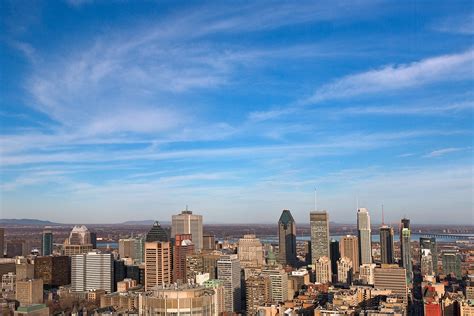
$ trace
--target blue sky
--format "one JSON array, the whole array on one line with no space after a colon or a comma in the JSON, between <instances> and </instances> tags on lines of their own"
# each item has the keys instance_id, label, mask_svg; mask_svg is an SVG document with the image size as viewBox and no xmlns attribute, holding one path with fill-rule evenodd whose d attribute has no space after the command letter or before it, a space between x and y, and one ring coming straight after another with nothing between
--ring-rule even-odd
<instances>
[{"instance_id":1,"label":"blue sky","mask_svg":"<svg viewBox=\"0 0 474 316\"><path fill-rule=\"evenodd\" d=\"M331 1L159 2L70 0L66 1L1 1L0 15L0 106L1 218L38 218L70 223L101 223L146 219L168 220L188 204L193 211L205 215L205 222L236 222L245 223L276 222L283 208L291 209L297 223L307 222L314 205L313 191L317 187L319 208L328 209L332 222L355 222L357 200L371 212L373 222L379 222L383 203L387 222L396 222L405 214L415 223L473 223L474 10L472 1Z\"/></svg>"}]
</instances>

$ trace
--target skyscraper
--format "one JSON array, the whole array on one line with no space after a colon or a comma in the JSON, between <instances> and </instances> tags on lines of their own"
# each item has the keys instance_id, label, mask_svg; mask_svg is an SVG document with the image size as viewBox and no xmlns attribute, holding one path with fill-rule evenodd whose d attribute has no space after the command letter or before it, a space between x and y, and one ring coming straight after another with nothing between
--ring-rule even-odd
<instances>
[{"instance_id":1,"label":"skyscraper","mask_svg":"<svg viewBox=\"0 0 474 316\"><path fill-rule=\"evenodd\" d=\"M357 236L350 235L346 235L341 237L339 242L340 246L340 256L349 258L352 262L354 272L359 272L359 266L360 268L359 259L358 240Z\"/></svg>"},{"instance_id":2,"label":"skyscraper","mask_svg":"<svg viewBox=\"0 0 474 316\"><path fill-rule=\"evenodd\" d=\"M365 208L358 209L357 218L358 233L359 253L359 260L360 264L368 264L372 263L372 255L371 234L371 230L370 217L367 209Z\"/></svg>"},{"instance_id":3,"label":"skyscraper","mask_svg":"<svg viewBox=\"0 0 474 316\"><path fill-rule=\"evenodd\" d=\"M4 236L5 232L4 233L4 228L0 228L0 258L2 258L4 257L5 245L5 240Z\"/></svg>"},{"instance_id":4,"label":"skyscraper","mask_svg":"<svg viewBox=\"0 0 474 316\"><path fill-rule=\"evenodd\" d=\"M137 263L141 263L143 259L142 249L144 241L142 238L126 238L124 239L119 239L119 252L120 258L129 258L133 259L133 261Z\"/></svg>"},{"instance_id":5,"label":"skyscraper","mask_svg":"<svg viewBox=\"0 0 474 316\"><path fill-rule=\"evenodd\" d=\"M337 276L338 272L337 263L338 265L338 260L341 258L340 253L340 248L339 243L337 240L333 239L331 239L330 244L330 251L331 269L334 276Z\"/></svg>"},{"instance_id":6,"label":"skyscraper","mask_svg":"<svg viewBox=\"0 0 474 316\"><path fill-rule=\"evenodd\" d=\"M399 296L403 300L404 304L408 302L408 289L407 285L406 272L404 268L401 268L396 265L392 265L382 264L381 267L374 268L374 284L375 288L392 290L392 294Z\"/></svg>"},{"instance_id":7,"label":"skyscraper","mask_svg":"<svg viewBox=\"0 0 474 316\"><path fill-rule=\"evenodd\" d=\"M179 280L184 283L188 282L187 281L186 276L186 256L194 254L194 245L192 241L192 237L191 234L177 234L174 239L173 258L173 281L176 282Z\"/></svg>"},{"instance_id":8,"label":"skyscraper","mask_svg":"<svg viewBox=\"0 0 474 316\"><path fill-rule=\"evenodd\" d=\"M259 306L262 306L270 301L270 285L269 276L264 274L260 274L258 275L249 277L245 282L246 288L246 307L247 315L257 315L257 310Z\"/></svg>"},{"instance_id":9,"label":"skyscraper","mask_svg":"<svg viewBox=\"0 0 474 316\"><path fill-rule=\"evenodd\" d=\"M51 231L52 230L44 230L42 236L42 252L43 256L48 256L52 254L53 248L53 235Z\"/></svg>"},{"instance_id":10,"label":"skyscraper","mask_svg":"<svg viewBox=\"0 0 474 316\"><path fill-rule=\"evenodd\" d=\"M404 228L410 230L410 220L406 218L402 218L400 222L399 233L400 248L401 260L401 266L404 267L405 267L404 256L404 246L402 242L403 238L403 234L402 233Z\"/></svg>"},{"instance_id":11,"label":"skyscraper","mask_svg":"<svg viewBox=\"0 0 474 316\"><path fill-rule=\"evenodd\" d=\"M225 312L239 312L241 309L241 272L240 263L237 255L233 254L231 255L224 255L218 260L217 265L217 269L218 279L224 281L225 305Z\"/></svg>"},{"instance_id":12,"label":"skyscraper","mask_svg":"<svg viewBox=\"0 0 474 316\"><path fill-rule=\"evenodd\" d=\"M331 264L329 258L326 256L325 256L318 258L318 259L315 264L315 268L316 282L324 284L327 283L331 282L332 273L331 270Z\"/></svg>"},{"instance_id":13,"label":"skyscraper","mask_svg":"<svg viewBox=\"0 0 474 316\"><path fill-rule=\"evenodd\" d=\"M281 302L288 300L288 275L285 270L278 267L268 267L264 269L261 272L269 277L270 287L270 301L274 303Z\"/></svg>"},{"instance_id":14,"label":"skyscraper","mask_svg":"<svg viewBox=\"0 0 474 316\"><path fill-rule=\"evenodd\" d=\"M412 282L413 276L413 272L411 256L411 233L409 228L402 228L402 238L400 243L402 252L401 251L402 261L402 266L406 271L406 275L408 283Z\"/></svg>"},{"instance_id":15,"label":"skyscraper","mask_svg":"<svg viewBox=\"0 0 474 316\"><path fill-rule=\"evenodd\" d=\"M264 263L263 246L259 239L255 237L257 236L252 234L247 234L240 238L238 244L238 256L242 267L261 267Z\"/></svg>"},{"instance_id":16,"label":"skyscraper","mask_svg":"<svg viewBox=\"0 0 474 316\"><path fill-rule=\"evenodd\" d=\"M186 208L186 210L182 211L181 214L173 215L172 218L171 237L174 238L178 234L191 234L193 242L195 246L196 251L201 251L203 247L203 220L201 215L196 215L194 214Z\"/></svg>"},{"instance_id":17,"label":"skyscraper","mask_svg":"<svg viewBox=\"0 0 474 316\"><path fill-rule=\"evenodd\" d=\"M79 254L71 256L71 289L75 292L80 292L98 289L104 290L109 293L113 291L113 274L114 270L113 259L113 255L109 253L102 253L98 251L94 251L86 254Z\"/></svg>"},{"instance_id":18,"label":"skyscraper","mask_svg":"<svg viewBox=\"0 0 474 316\"><path fill-rule=\"evenodd\" d=\"M295 266L296 264L297 253L296 252L296 227L295 222L289 210L283 210L278 223L279 251L278 260L280 264L285 265Z\"/></svg>"},{"instance_id":19,"label":"skyscraper","mask_svg":"<svg viewBox=\"0 0 474 316\"><path fill-rule=\"evenodd\" d=\"M351 284L352 278L352 270L353 272L352 266L352 262L349 258L345 257L341 257L337 262L337 279L339 283L342 283Z\"/></svg>"},{"instance_id":20,"label":"skyscraper","mask_svg":"<svg viewBox=\"0 0 474 316\"><path fill-rule=\"evenodd\" d=\"M394 263L394 233L393 228L386 225L382 225L379 230L380 236L381 259L381 263L384 264L390 264Z\"/></svg>"},{"instance_id":21,"label":"skyscraper","mask_svg":"<svg viewBox=\"0 0 474 316\"><path fill-rule=\"evenodd\" d=\"M325 211L315 211L310 213L310 219L311 241L311 251L312 263L315 264L319 258L324 257L330 258L329 243L329 214Z\"/></svg>"},{"instance_id":22,"label":"skyscraper","mask_svg":"<svg viewBox=\"0 0 474 316\"><path fill-rule=\"evenodd\" d=\"M436 238L434 237L420 237L420 253L422 253L424 249L428 249L430 250L430 254L432 258L432 268L435 275L438 271L438 253L437 249Z\"/></svg>"},{"instance_id":23,"label":"skyscraper","mask_svg":"<svg viewBox=\"0 0 474 316\"><path fill-rule=\"evenodd\" d=\"M443 270L444 274L448 275L452 275L456 277L457 279L461 279L462 277L461 262L461 257L459 251L456 249L452 250L447 250L443 251L442 256Z\"/></svg>"},{"instance_id":24,"label":"skyscraper","mask_svg":"<svg viewBox=\"0 0 474 316\"><path fill-rule=\"evenodd\" d=\"M63 247L63 254L69 256L86 253L92 251L93 247L91 238L91 234L85 225L77 225L73 227L69 236L65 241Z\"/></svg>"},{"instance_id":25,"label":"skyscraper","mask_svg":"<svg viewBox=\"0 0 474 316\"><path fill-rule=\"evenodd\" d=\"M146 290L149 290L157 285L170 284L172 280L172 259L171 246L167 232L163 229L158 221L155 221L150 231L146 235L144 248L145 274L144 281Z\"/></svg>"},{"instance_id":26,"label":"skyscraper","mask_svg":"<svg viewBox=\"0 0 474 316\"><path fill-rule=\"evenodd\" d=\"M434 276L433 263L433 257L430 249L421 249L420 260L420 265L421 275L424 276L428 275L433 276Z\"/></svg>"}]
</instances>

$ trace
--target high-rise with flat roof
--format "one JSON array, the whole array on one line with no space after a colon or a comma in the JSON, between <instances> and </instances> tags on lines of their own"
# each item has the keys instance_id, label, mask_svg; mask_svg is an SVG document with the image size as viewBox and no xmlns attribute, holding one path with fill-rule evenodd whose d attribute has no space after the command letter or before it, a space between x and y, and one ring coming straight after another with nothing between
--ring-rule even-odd
<instances>
[{"instance_id":1,"label":"high-rise with flat roof","mask_svg":"<svg viewBox=\"0 0 474 316\"><path fill-rule=\"evenodd\" d=\"M371 231L370 216L368 210L365 208L359 208L357 214L358 237L359 249L359 260L360 264L372 264L372 252Z\"/></svg>"},{"instance_id":2,"label":"high-rise with flat roof","mask_svg":"<svg viewBox=\"0 0 474 316\"><path fill-rule=\"evenodd\" d=\"M278 262L284 266L288 265L291 266L295 266L297 258L296 247L296 225L292 215L289 210L283 210L278 222L279 251L278 258Z\"/></svg>"},{"instance_id":3,"label":"high-rise with flat roof","mask_svg":"<svg viewBox=\"0 0 474 316\"><path fill-rule=\"evenodd\" d=\"M255 276L251 276L245 281L246 297L246 310L248 315L256 315L258 307L270 302L270 285L269 276L262 273Z\"/></svg>"},{"instance_id":4,"label":"high-rise with flat roof","mask_svg":"<svg viewBox=\"0 0 474 316\"><path fill-rule=\"evenodd\" d=\"M179 279L182 283L187 283L186 272L186 256L194 254L194 245L192 241L192 237L191 234L177 234L174 239L173 254L173 282L178 282Z\"/></svg>"},{"instance_id":5,"label":"high-rise with flat roof","mask_svg":"<svg viewBox=\"0 0 474 316\"><path fill-rule=\"evenodd\" d=\"M225 305L224 311L232 313L241 311L241 269L239 260L236 254L230 255L222 255L217 264L217 269L218 279L224 281Z\"/></svg>"},{"instance_id":6,"label":"high-rise with flat roof","mask_svg":"<svg viewBox=\"0 0 474 316\"><path fill-rule=\"evenodd\" d=\"M119 252L120 258L128 258L132 259L134 263L140 264L143 260L143 254L144 238L125 238L123 239L119 239Z\"/></svg>"},{"instance_id":7,"label":"high-rise with flat roof","mask_svg":"<svg viewBox=\"0 0 474 316\"><path fill-rule=\"evenodd\" d=\"M360 267L359 261L358 240L358 236L349 235L345 235L347 236L342 236L339 241L340 249L340 256L349 258L352 261L354 272L359 272L359 265Z\"/></svg>"},{"instance_id":8,"label":"high-rise with flat roof","mask_svg":"<svg viewBox=\"0 0 474 316\"><path fill-rule=\"evenodd\" d=\"M43 281L40 279L30 279L28 280L17 280L16 287L16 300L20 302L20 305L24 306L28 305L37 304L43 304Z\"/></svg>"},{"instance_id":9,"label":"high-rise with flat roof","mask_svg":"<svg viewBox=\"0 0 474 316\"><path fill-rule=\"evenodd\" d=\"M261 272L269 277L270 291L270 300L272 303L283 302L288 300L288 275L285 270L277 267L268 267L264 269Z\"/></svg>"},{"instance_id":10,"label":"high-rise with flat roof","mask_svg":"<svg viewBox=\"0 0 474 316\"><path fill-rule=\"evenodd\" d=\"M201 251L203 247L203 219L201 215L197 215L186 209L180 213L182 214L173 215L172 218L171 237L174 238L178 234L191 234L193 242L195 246L196 251Z\"/></svg>"},{"instance_id":11,"label":"high-rise with flat roof","mask_svg":"<svg viewBox=\"0 0 474 316\"><path fill-rule=\"evenodd\" d=\"M98 251L95 251L85 254L72 255L71 259L71 287L74 292L82 292L96 289L100 290L104 290L109 293L113 292L114 286L113 282L114 268L113 255L110 253L102 253Z\"/></svg>"},{"instance_id":12,"label":"high-rise with flat roof","mask_svg":"<svg viewBox=\"0 0 474 316\"><path fill-rule=\"evenodd\" d=\"M408 289L405 269L393 264L391 265L386 264L382 264L381 267L374 268L374 284L375 288L380 289L385 289L392 290L392 294L396 295L402 299L404 303L408 303Z\"/></svg>"},{"instance_id":13,"label":"high-rise with flat roof","mask_svg":"<svg viewBox=\"0 0 474 316\"><path fill-rule=\"evenodd\" d=\"M43 256L41 257L36 257L34 265L34 272L35 278L41 278L45 285L57 287L66 285L71 283L71 268L70 257L66 256Z\"/></svg>"},{"instance_id":14,"label":"high-rise with flat roof","mask_svg":"<svg viewBox=\"0 0 474 316\"><path fill-rule=\"evenodd\" d=\"M393 228L386 225L380 227L379 231L380 237L381 262L381 263L386 264L390 264L394 263L394 233Z\"/></svg>"},{"instance_id":15,"label":"high-rise with flat roof","mask_svg":"<svg viewBox=\"0 0 474 316\"><path fill-rule=\"evenodd\" d=\"M447 275L452 275L456 277L457 279L461 279L462 277L461 262L461 256L458 250L454 249L455 250L444 250L442 254L443 273Z\"/></svg>"},{"instance_id":16,"label":"high-rise with flat roof","mask_svg":"<svg viewBox=\"0 0 474 316\"><path fill-rule=\"evenodd\" d=\"M339 243L337 240L333 239L331 239L330 244L330 254L331 266L331 270L334 276L337 277L338 271L338 266L337 268L338 260L341 258L340 253L340 248Z\"/></svg>"},{"instance_id":17,"label":"high-rise with flat roof","mask_svg":"<svg viewBox=\"0 0 474 316\"><path fill-rule=\"evenodd\" d=\"M49 230L44 230L42 234L42 252L43 256L48 256L52 254L53 250L53 236L52 231L48 229Z\"/></svg>"},{"instance_id":18,"label":"high-rise with flat roof","mask_svg":"<svg viewBox=\"0 0 474 316\"><path fill-rule=\"evenodd\" d=\"M171 246L169 241L153 241L145 243L145 289L149 290L158 285L170 284L172 281L172 262Z\"/></svg>"},{"instance_id":19,"label":"high-rise with flat roof","mask_svg":"<svg viewBox=\"0 0 474 316\"><path fill-rule=\"evenodd\" d=\"M316 211L310 212L310 220L311 242L311 253L312 263L315 264L319 258L324 257L330 258L329 241L329 216L326 210L322 211Z\"/></svg>"}]
</instances>

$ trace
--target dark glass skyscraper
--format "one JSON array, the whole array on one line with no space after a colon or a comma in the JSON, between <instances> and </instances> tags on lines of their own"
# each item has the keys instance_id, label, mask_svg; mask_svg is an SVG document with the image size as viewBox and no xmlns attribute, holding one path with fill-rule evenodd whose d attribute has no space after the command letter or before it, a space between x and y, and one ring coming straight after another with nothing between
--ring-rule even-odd
<instances>
[{"instance_id":1,"label":"dark glass skyscraper","mask_svg":"<svg viewBox=\"0 0 474 316\"><path fill-rule=\"evenodd\" d=\"M394 237L394 233L393 228L385 225L380 227L379 231L380 235L381 260L382 265L383 264L390 264L394 263L394 242L393 244Z\"/></svg>"},{"instance_id":2,"label":"dark glass skyscraper","mask_svg":"<svg viewBox=\"0 0 474 316\"><path fill-rule=\"evenodd\" d=\"M158 221L155 221L152 227L148 233L147 232L145 241L148 242L157 242L155 241L162 242L167 242L169 241L169 237L167 232L163 229Z\"/></svg>"},{"instance_id":3,"label":"dark glass skyscraper","mask_svg":"<svg viewBox=\"0 0 474 316\"><path fill-rule=\"evenodd\" d=\"M331 269L333 274L337 274L338 269L337 268L337 263L341 256L340 257L339 241L332 239L330 242L330 251Z\"/></svg>"},{"instance_id":4,"label":"dark glass skyscraper","mask_svg":"<svg viewBox=\"0 0 474 316\"><path fill-rule=\"evenodd\" d=\"M280 264L285 265L295 266L296 264L296 227L294 219L291 214L290 210L283 210L283 211L278 222L279 251L278 260Z\"/></svg>"},{"instance_id":5,"label":"dark glass skyscraper","mask_svg":"<svg viewBox=\"0 0 474 316\"><path fill-rule=\"evenodd\" d=\"M53 248L53 235L51 231L52 230L44 230L42 236L42 252L43 256L48 256L52 254Z\"/></svg>"}]
</instances>

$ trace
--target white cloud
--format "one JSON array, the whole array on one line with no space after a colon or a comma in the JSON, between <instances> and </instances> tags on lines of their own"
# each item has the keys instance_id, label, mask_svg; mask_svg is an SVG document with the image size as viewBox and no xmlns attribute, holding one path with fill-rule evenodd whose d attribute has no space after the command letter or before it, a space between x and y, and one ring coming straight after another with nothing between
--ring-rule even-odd
<instances>
[{"instance_id":1,"label":"white cloud","mask_svg":"<svg viewBox=\"0 0 474 316\"><path fill-rule=\"evenodd\" d=\"M470 9L471 13L447 18L433 25L432 29L439 32L452 33L459 34L470 35L474 34L474 13L472 13L472 8Z\"/></svg>"},{"instance_id":2,"label":"white cloud","mask_svg":"<svg viewBox=\"0 0 474 316\"><path fill-rule=\"evenodd\" d=\"M458 152L466 149L464 148L455 147L451 147L449 148L445 148L433 151L424 156L424 157L431 158L443 156L450 153Z\"/></svg>"},{"instance_id":3,"label":"white cloud","mask_svg":"<svg viewBox=\"0 0 474 316\"><path fill-rule=\"evenodd\" d=\"M304 100L303 103L310 104L332 99L346 98L360 95L377 93L403 89L409 89L432 83L464 79L472 79L473 72L474 52L473 48L459 54L445 55L424 59L420 61L407 64L383 66L383 68L346 76L333 82L318 88L312 96Z\"/></svg>"}]
</instances>

